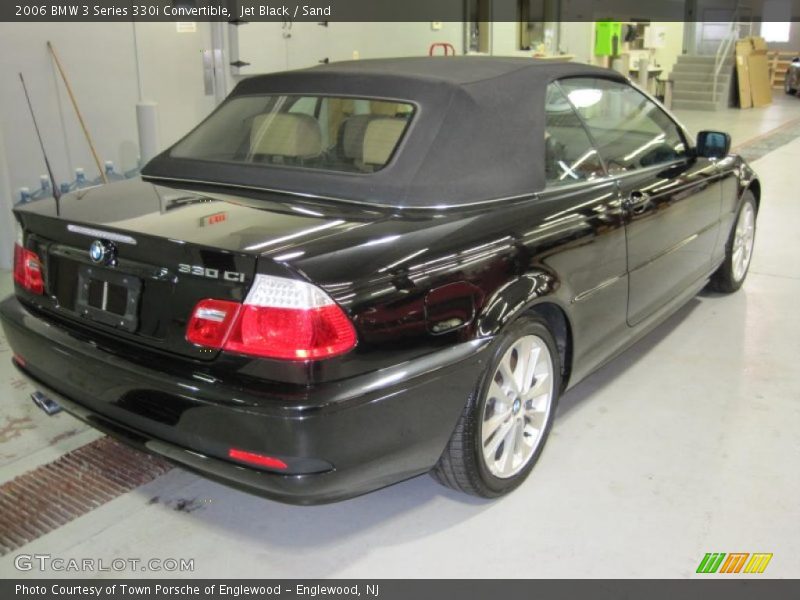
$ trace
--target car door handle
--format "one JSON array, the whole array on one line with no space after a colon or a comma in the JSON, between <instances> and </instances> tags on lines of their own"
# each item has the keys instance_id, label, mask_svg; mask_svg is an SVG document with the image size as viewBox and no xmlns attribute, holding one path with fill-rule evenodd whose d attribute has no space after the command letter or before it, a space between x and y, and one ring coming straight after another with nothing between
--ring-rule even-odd
<instances>
[{"instance_id":1,"label":"car door handle","mask_svg":"<svg viewBox=\"0 0 800 600\"><path fill-rule=\"evenodd\" d=\"M623 202L623 207L626 209L631 211L635 214L639 214L645 211L650 204L651 196L647 193L640 190L635 190L629 194L629 195Z\"/></svg>"}]
</instances>

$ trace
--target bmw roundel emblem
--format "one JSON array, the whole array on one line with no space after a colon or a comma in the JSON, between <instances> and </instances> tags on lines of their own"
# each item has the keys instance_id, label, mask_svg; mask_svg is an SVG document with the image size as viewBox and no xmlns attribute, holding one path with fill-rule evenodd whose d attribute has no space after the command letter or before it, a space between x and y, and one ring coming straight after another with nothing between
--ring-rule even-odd
<instances>
[{"instance_id":1,"label":"bmw roundel emblem","mask_svg":"<svg viewBox=\"0 0 800 600\"><path fill-rule=\"evenodd\" d=\"M89 258L95 263L100 263L109 264L113 262L113 258L114 249L112 244L100 240L96 240L89 246Z\"/></svg>"}]
</instances>

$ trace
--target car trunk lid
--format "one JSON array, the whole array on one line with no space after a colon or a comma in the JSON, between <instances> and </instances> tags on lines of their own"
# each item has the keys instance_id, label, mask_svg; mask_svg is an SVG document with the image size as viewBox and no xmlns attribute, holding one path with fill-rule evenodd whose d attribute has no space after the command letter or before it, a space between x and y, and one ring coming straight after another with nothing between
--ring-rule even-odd
<instances>
[{"instance_id":1,"label":"car trunk lid","mask_svg":"<svg viewBox=\"0 0 800 600\"><path fill-rule=\"evenodd\" d=\"M39 308L72 322L75 326L104 332L117 338L158 350L201 360L212 360L219 352L195 346L186 340L186 326L197 303L205 297L243 302L257 270L275 275L297 277L279 260L281 251L291 252L296 244L360 225L356 222L307 210L300 212L273 204L162 187L136 180L87 190L62 197L58 217L52 201L38 201L16 210L27 236L26 246L38 253L45 270L45 295L27 299L37 302Z\"/></svg>"}]
</instances>

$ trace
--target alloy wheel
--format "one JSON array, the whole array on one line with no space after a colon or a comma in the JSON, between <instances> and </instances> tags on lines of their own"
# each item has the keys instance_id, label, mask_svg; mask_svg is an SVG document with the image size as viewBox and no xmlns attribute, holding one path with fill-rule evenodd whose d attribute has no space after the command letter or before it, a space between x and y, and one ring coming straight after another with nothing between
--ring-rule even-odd
<instances>
[{"instance_id":1,"label":"alloy wheel","mask_svg":"<svg viewBox=\"0 0 800 600\"><path fill-rule=\"evenodd\" d=\"M755 234L755 211L752 203L746 202L743 207L737 220L732 249L732 271L733 279L737 282L741 281L745 276L751 260Z\"/></svg>"},{"instance_id":2,"label":"alloy wheel","mask_svg":"<svg viewBox=\"0 0 800 600\"><path fill-rule=\"evenodd\" d=\"M527 335L516 340L504 353L494 373L488 389L481 424L481 435L482 453L486 467L493 476L503 479L512 477L524 469L541 443L552 406L553 396L553 361L546 343L539 336Z\"/></svg>"}]
</instances>

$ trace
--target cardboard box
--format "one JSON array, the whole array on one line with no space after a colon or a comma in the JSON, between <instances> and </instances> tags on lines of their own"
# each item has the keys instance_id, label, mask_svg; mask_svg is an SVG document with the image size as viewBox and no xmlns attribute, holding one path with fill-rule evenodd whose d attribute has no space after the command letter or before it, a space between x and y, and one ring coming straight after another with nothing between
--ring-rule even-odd
<instances>
[{"instance_id":1,"label":"cardboard box","mask_svg":"<svg viewBox=\"0 0 800 600\"><path fill-rule=\"evenodd\" d=\"M748 40L741 40L736 42L735 58L739 103L740 108L748 108L752 107L752 99L751 95L749 67L748 60L752 47Z\"/></svg>"},{"instance_id":2,"label":"cardboard box","mask_svg":"<svg viewBox=\"0 0 800 600\"><path fill-rule=\"evenodd\" d=\"M752 102L753 107L761 107L771 104L772 100L772 90L770 82L769 69L769 65L767 55L765 54L752 54L747 57L748 61L748 68L750 75L750 83Z\"/></svg>"},{"instance_id":3,"label":"cardboard box","mask_svg":"<svg viewBox=\"0 0 800 600\"><path fill-rule=\"evenodd\" d=\"M756 36L748 38L751 42L754 53L762 53L760 52L766 53L768 48L767 49L767 44L764 38Z\"/></svg>"},{"instance_id":4,"label":"cardboard box","mask_svg":"<svg viewBox=\"0 0 800 600\"><path fill-rule=\"evenodd\" d=\"M735 46L736 68L740 108L759 107L769 105L772 101L772 91L769 74L769 64L767 56L767 43L763 38L754 36L737 41Z\"/></svg>"},{"instance_id":5,"label":"cardboard box","mask_svg":"<svg viewBox=\"0 0 800 600\"><path fill-rule=\"evenodd\" d=\"M772 101L772 91L769 74L769 65L767 55L767 44L763 37L749 37L752 48L751 52L748 58L748 67L750 74L750 84L752 101L753 107L759 107L769 105Z\"/></svg>"}]
</instances>

